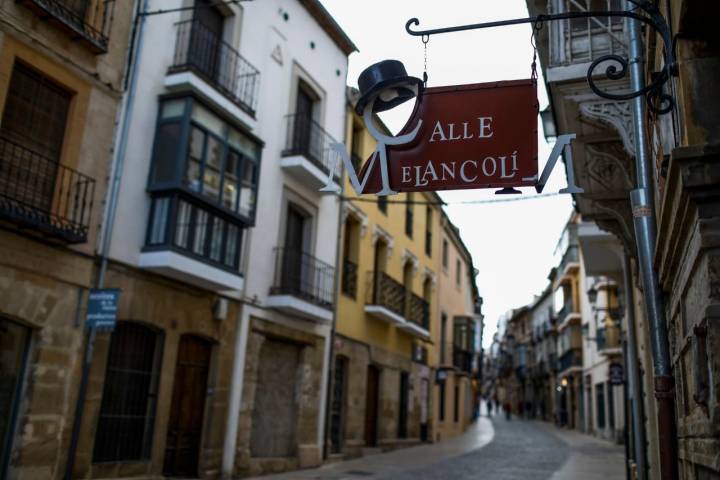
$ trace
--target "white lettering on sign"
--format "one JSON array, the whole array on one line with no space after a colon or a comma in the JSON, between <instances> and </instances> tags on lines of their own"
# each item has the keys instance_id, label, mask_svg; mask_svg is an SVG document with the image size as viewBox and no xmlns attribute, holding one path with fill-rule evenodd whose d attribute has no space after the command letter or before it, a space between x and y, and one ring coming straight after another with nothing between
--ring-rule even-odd
<instances>
[{"instance_id":1,"label":"white lettering on sign","mask_svg":"<svg viewBox=\"0 0 720 480\"><path fill-rule=\"evenodd\" d=\"M462 135L459 133L455 134L455 123L448 123L446 128L444 128L441 122L437 121L429 138L428 142L443 141L466 140L476 138L473 134L469 132L469 126L470 122L462 122ZM478 138L489 138L493 136L492 125L493 117L477 117L478 121Z\"/></svg>"}]
</instances>

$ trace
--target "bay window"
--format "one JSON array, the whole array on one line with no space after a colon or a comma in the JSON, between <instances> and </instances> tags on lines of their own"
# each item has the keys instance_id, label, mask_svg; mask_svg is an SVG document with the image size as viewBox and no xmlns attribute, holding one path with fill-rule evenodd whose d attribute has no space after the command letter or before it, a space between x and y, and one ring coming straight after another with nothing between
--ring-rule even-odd
<instances>
[{"instance_id":1,"label":"bay window","mask_svg":"<svg viewBox=\"0 0 720 480\"><path fill-rule=\"evenodd\" d=\"M243 230L254 224L261 145L259 140L212 112L192 97L161 99L152 164L148 187L152 200L145 251L171 249L219 267L236 271L239 266L239 256Z\"/></svg>"}]
</instances>

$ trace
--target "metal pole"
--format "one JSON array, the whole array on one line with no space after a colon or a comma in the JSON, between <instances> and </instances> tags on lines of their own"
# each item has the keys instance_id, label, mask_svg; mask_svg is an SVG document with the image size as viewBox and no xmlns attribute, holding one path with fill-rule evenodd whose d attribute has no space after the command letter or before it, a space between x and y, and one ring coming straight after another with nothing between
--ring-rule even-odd
<instances>
[{"instance_id":1,"label":"metal pole","mask_svg":"<svg viewBox=\"0 0 720 480\"><path fill-rule=\"evenodd\" d=\"M120 180L122 173L129 126L137 80L137 65L143 42L144 18L138 16L142 5L143 10L147 9L148 0L137 0L132 35L128 55L132 57L126 68L126 74L130 81L124 99L125 103L122 118L120 135L118 139L119 144L114 161L114 172L108 200L108 207L106 211L105 227L103 231L99 255L100 259L100 265L98 277L96 283L96 288L103 288L108 261L108 256L117 204ZM72 479L83 414L88 382L92 361L94 346L97 334L97 328L94 324L89 328L88 337L84 349L82 370L68 452L64 478L68 480ZM138 54L133 56L133 49L136 43Z\"/></svg>"},{"instance_id":2,"label":"metal pole","mask_svg":"<svg viewBox=\"0 0 720 480\"><path fill-rule=\"evenodd\" d=\"M652 191L653 179L651 161L648 150L645 115L645 99L640 96L631 100L634 124L637 183L637 188L631 192L631 201L638 254L639 269L641 274L650 334L650 340L653 358L654 388L657 405L660 469L661 479L666 480L677 479L677 464L676 460L673 380L666 325L661 295L653 265L653 258L655 250L656 229ZM635 19L629 18L631 88L640 90L645 86L642 36L640 25Z\"/></svg>"},{"instance_id":3,"label":"metal pole","mask_svg":"<svg viewBox=\"0 0 720 480\"><path fill-rule=\"evenodd\" d=\"M632 407L632 421L634 452L638 480L647 480L645 427L643 402L637 344L634 291L629 257L626 252L623 256L624 290L625 290L627 347L626 364L628 381L630 389L629 395Z\"/></svg>"}]
</instances>

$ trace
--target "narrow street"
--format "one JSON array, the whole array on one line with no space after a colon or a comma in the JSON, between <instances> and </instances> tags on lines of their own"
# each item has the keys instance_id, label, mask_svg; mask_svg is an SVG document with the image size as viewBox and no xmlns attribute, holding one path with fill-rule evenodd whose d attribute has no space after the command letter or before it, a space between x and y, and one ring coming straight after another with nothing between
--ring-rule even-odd
<instances>
[{"instance_id":1,"label":"narrow street","mask_svg":"<svg viewBox=\"0 0 720 480\"><path fill-rule=\"evenodd\" d=\"M561 480L581 479L586 480L612 480L625 478L623 448L585 434L559 429L545 422L513 419L509 421L497 414L490 419L483 417L461 436L444 442L405 449L327 465L321 468L253 478L260 480L349 480L363 478L374 478L380 480L521 480L538 480L542 479Z\"/></svg>"}]
</instances>

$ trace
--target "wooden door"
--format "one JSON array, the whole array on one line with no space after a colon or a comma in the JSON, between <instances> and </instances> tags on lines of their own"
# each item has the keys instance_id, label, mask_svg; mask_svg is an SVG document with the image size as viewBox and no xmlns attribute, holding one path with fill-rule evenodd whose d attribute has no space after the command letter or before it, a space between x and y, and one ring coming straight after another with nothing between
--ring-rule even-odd
<instances>
[{"instance_id":1,"label":"wooden door","mask_svg":"<svg viewBox=\"0 0 720 480\"><path fill-rule=\"evenodd\" d=\"M377 446L377 429L378 415L379 393L379 370L375 366L369 365L367 373L366 403L365 422L365 442L366 446Z\"/></svg>"},{"instance_id":2,"label":"wooden door","mask_svg":"<svg viewBox=\"0 0 720 480\"><path fill-rule=\"evenodd\" d=\"M213 4L212 0L196 0L197 7L194 11L194 15L190 49L189 50L190 63L211 80L219 81L221 57L225 49L222 41L224 18L222 14Z\"/></svg>"},{"instance_id":3,"label":"wooden door","mask_svg":"<svg viewBox=\"0 0 720 480\"><path fill-rule=\"evenodd\" d=\"M338 357L335 362L334 376L331 407L331 422L330 435L332 450L333 453L340 453L342 449L343 436L343 427L346 381L347 363L347 359Z\"/></svg>"},{"instance_id":4,"label":"wooden door","mask_svg":"<svg viewBox=\"0 0 720 480\"><path fill-rule=\"evenodd\" d=\"M312 128L313 108L314 100L308 92L303 88L299 87L297 92L295 121L294 130L294 145L297 152L312 156Z\"/></svg>"},{"instance_id":5,"label":"wooden door","mask_svg":"<svg viewBox=\"0 0 720 480\"><path fill-rule=\"evenodd\" d=\"M180 339L167 435L163 473L167 476L197 477L207 386L207 382L211 353L211 343L205 340L191 335L183 335Z\"/></svg>"},{"instance_id":6,"label":"wooden door","mask_svg":"<svg viewBox=\"0 0 720 480\"><path fill-rule=\"evenodd\" d=\"M306 250L305 233L306 222L305 217L301 212L291 205L288 205L287 214L285 238L285 247L283 253L283 258L282 285L285 292L299 294L303 292L303 258Z\"/></svg>"}]
</instances>

